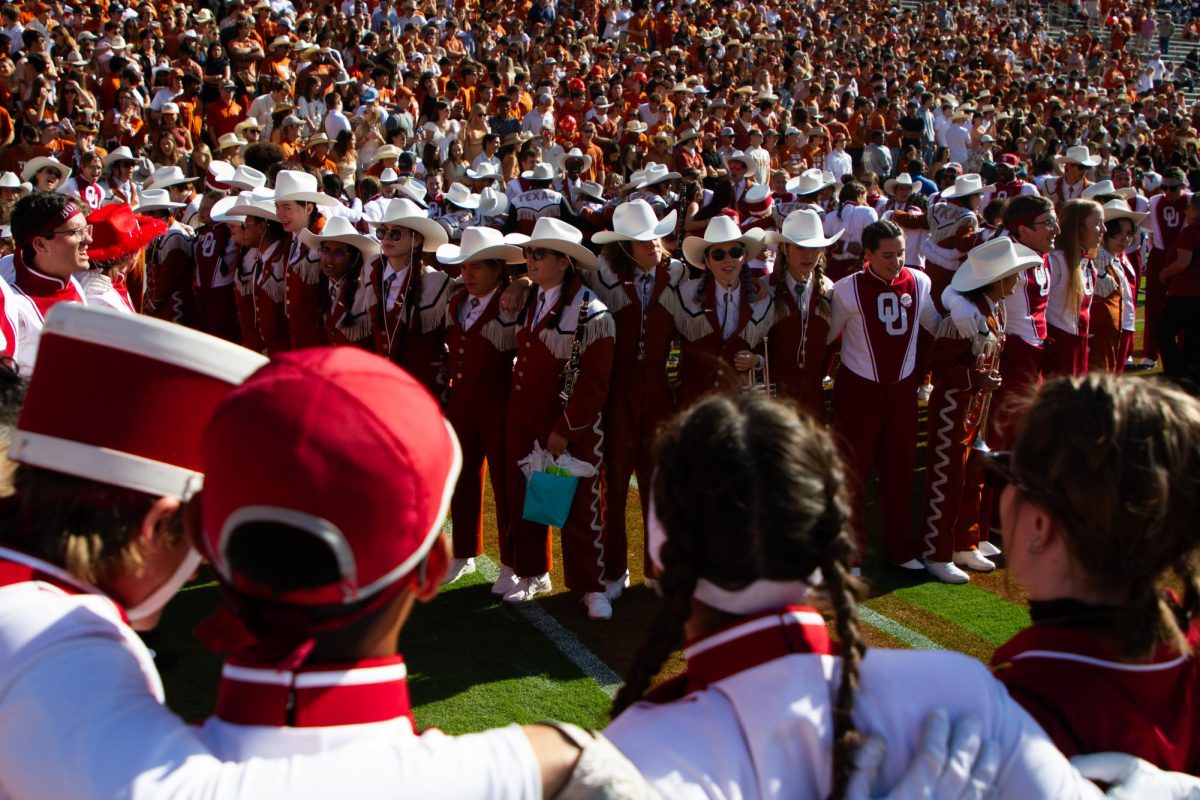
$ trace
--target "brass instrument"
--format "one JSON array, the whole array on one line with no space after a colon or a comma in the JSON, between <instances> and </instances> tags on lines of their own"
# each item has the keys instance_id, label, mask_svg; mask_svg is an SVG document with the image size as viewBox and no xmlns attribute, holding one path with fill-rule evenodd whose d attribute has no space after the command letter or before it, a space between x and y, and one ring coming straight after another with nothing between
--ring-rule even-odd
<instances>
[{"instance_id":1,"label":"brass instrument","mask_svg":"<svg viewBox=\"0 0 1200 800\"><path fill-rule=\"evenodd\" d=\"M758 393L770 397L776 397L776 385L770 381L769 350L769 337L764 335L763 340L764 353L763 357L762 382L757 381L757 371L753 369L746 371L744 394Z\"/></svg>"},{"instance_id":2,"label":"brass instrument","mask_svg":"<svg viewBox=\"0 0 1200 800\"><path fill-rule=\"evenodd\" d=\"M989 452L984 436L993 393L980 390L973 395L968 403L964 417L965 433L975 432L972 448L984 452ZM976 368L994 377L999 377L1002 341L990 336L983 343L981 351L976 360Z\"/></svg>"}]
</instances>

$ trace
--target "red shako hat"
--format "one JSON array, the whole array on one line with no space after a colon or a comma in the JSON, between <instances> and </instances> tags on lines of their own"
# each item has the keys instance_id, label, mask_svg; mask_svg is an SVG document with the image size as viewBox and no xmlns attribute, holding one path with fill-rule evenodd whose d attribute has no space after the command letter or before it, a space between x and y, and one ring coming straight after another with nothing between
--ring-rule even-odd
<instances>
[{"instance_id":1,"label":"red shako hat","mask_svg":"<svg viewBox=\"0 0 1200 800\"><path fill-rule=\"evenodd\" d=\"M169 225L166 221L143 215L135 214L128 204L111 204L102 207L91 214L86 221L93 226L92 240L88 247L88 258L94 262L110 262L138 251L168 231Z\"/></svg>"},{"instance_id":2,"label":"red shako hat","mask_svg":"<svg viewBox=\"0 0 1200 800\"><path fill-rule=\"evenodd\" d=\"M355 348L316 348L281 354L223 401L203 436L202 463L209 477L201 501L206 555L226 583L241 593L291 605L324 606L358 603L380 593L414 571L441 532L461 466L459 443L434 398L411 376L387 360ZM265 522L282 524L294 529L297 536L316 536L333 551L341 580L325 586L302 588L280 595L231 570L226 554L231 535L241 525Z\"/></svg>"},{"instance_id":3,"label":"red shako hat","mask_svg":"<svg viewBox=\"0 0 1200 800\"><path fill-rule=\"evenodd\" d=\"M96 309L73 303L60 303L49 311L40 338L37 361L10 449L10 457L18 462L151 494L187 499L203 486L199 443L203 429L225 395L267 361L263 356L218 338L161 320ZM101 417L80 413L80 399L103 391L105 407L114 411Z\"/></svg>"}]
</instances>

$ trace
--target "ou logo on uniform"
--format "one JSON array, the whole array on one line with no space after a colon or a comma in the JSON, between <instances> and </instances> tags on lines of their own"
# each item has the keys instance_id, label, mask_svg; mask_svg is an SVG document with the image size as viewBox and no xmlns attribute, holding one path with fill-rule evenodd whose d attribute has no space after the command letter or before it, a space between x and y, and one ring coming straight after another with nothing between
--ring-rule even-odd
<instances>
[{"instance_id":1,"label":"ou logo on uniform","mask_svg":"<svg viewBox=\"0 0 1200 800\"><path fill-rule=\"evenodd\" d=\"M877 301L877 310L878 318L883 324L886 332L893 336L901 336L907 334L909 327L908 314L898 295L891 293L879 294Z\"/></svg>"},{"instance_id":2,"label":"ou logo on uniform","mask_svg":"<svg viewBox=\"0 0 1200 800\"><path fill-rule=\"evenodd\" d=\"M216 237L210 232L206 232L205 236L202 242L201 250L205 258L211 258L214 254L216 250Z\"/></svg>"},{"instance_id":3,"label":"ou logo on uniform","mask_svg":"<svg viewBox=\"0 0 1200 800\"><path fill-rule=\"evenodd\" d=\"M1051 283L1051 277L1049 268L1043 263L1033 269L1033 277L1038 287L1040 296L1045 297L1049 295Z\"/></svg>"},{"instance_id":4,"label":"ou logo on uniform","mask_svg":"<svg viewBox=\"0 0 1200 800\"><path fill-rule=\"evenodd\" d=\"M1172 207L1163 208L1163 222L1167 228L1175 228L1180 226L1180 218L1178 210Z\"/></svg>"}]
</instances>

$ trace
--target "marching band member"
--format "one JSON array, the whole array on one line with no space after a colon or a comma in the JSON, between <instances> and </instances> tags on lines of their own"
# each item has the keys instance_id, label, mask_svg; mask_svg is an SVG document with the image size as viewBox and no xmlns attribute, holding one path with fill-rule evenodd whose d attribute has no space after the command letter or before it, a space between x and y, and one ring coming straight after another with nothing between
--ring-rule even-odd
<instances>
[{"instance_id":1,"label":"marching band member","mask_svg":"<svg viewBox=\"0 0 1200 800\"><path fill-rule=\"evenodd\" d=\"M479 224L480 217L478 211L480 200L479 195L472 193L465 184L455 182L450 185L445 194L444 199L448 209L436 219L446 230L451 242L458 242L466 229Z\"/></svg>"},{"instance_id":2,"label":"marching band member","mask_svg":"<svg viewBox=\"0 0 1200 800\"><path fill-rule=\"evenodd\" d=\"M776 248L774 269L770 279L775 315L766 344L770 378L775 385L778 396L790 398L816 419L824 420L823 376L829 345L827 341L831 318L831 299L833 283L824 273L825 251L839 239L841 232L831 237L824 236L820 216L808 208L794 211L784 220L781 231L767 233L765 243Z\"/></svg>"},{"instance_id":3,"label":"marching band member","mask_svg":"<svg viewBox=\"0 0 1200 800\"><path fill-rule=\"evenodd\" d=\"M328 283L328 301L323 311L326 338L330 345L353 345L374 351L373 320L375 300L364 273L366 263L380 254L380 245L374 238L359 233L346 217L334 216L323 228L319 234L306 230L300 233L301 242L311 251L318 253L321 269Z\"/></svg>"},{"instance_id":4,"label":"marching band member","mask_svg":"<svg viewBox=\"0 0 1200 800\"><path fill-rule=\"evenodd\" d=\"M922 272L904 267L903 231L893 222L882 221L871 224L862 232L865 268L834 283L832 302L832 321L827 341L842 337L841 361L833 391L833 426L844 445L857 513L864 483L874 465L877 469L883 514L884 556L890 564L906 570L924 570L924 564L916 558L910 518L910 492L917 434L917 349L919 328L935 336L941 321L929 295L930 279ZM863 526L856 520L856 529L863 545L867 538Z\"/></svg>"},{"instance_id":5,"label":"marching band member","mask_svg":"<svg viewBox=\"0 0 1200 800\"><path fill-rule=\"evenodd\" d=\"M463 466L451 503L453 558L445 580L446 584L476 571L475 558L483 553L483 531L484 465L486 461L494 498L501 566L513 570L515 563L510 529L506 479L507 457L505 446L506 411L511 389L517 325L515 315L501 310L500 294L508 284L509 265L524 263L520 248L507 244L497 228L474 227L463 230L461 245L442 244L436 253L440 263L459 266L461 285L454 290L446 309L446 331L449 356L449 395L445 409L462 449Z\"/></svg>"},{"instance_id":6,"label":"marching band member","mask_svg":"<svg viewBox=\"0 0 1200 800\"><path fill-rule=\"evenodd\" d=\"M1100 163L1100 158L1091 155L1086 145L1068 147L1067 153L1055 157L1056 163L1062 168L1063 176L1055 179L1048 193L1056 208L1061 209L1062 205L1071 200L1082 198L1082 193L1092 182L1086 178L1087 171Z\"/></svg>"},{"instance_id":7,"label":"marching band member","mask_svg":"<svg viewBox=\"0 0 1200 800\"><path fill-rule=\"evenodd\" d=\"M709 220L703 236L688 236L683 243L684 259L694 267L705 270L700 278L685 281L659 295L659 301L670 313L681 339L676 406L685 409L704 395L721 389L747 386L761 359L752 351L758 347L774 320L769 293L758 295L747 264L765 246L757 231L742 232L734 218L720 213Z\"/></svg>"},{"instance_id":8,"label":"marching band member","mask_svg":"<svg viewBox=\"0 0 1200 800\"><path fill-rule=\"evenodd\" d=\"M686 267L667 253L663 240L675 231L679 216L673 210L659 221L651 205L640 199L618 205L613 213L612 230L594 233L591 241L603 247L598 270L583 272L584 283L593 290L611 313L615 326L615 344L612 374L604 410L607 524L605 551L605 578L611 600L619 596L628 580L626 510L630 478L636 475L639 486L650 486L653 469L653 445L659 427L674 413L674 400L665 369L675 331L671 313L659 300L664 293L674 292L686 276ZM649 494L640 492L643 526L647 518ZM647 584L653 585L653 573L646 573Z\"/></svg>"},{"instance_id":9,"label":"marching band member","mask_svg":"<svg viewBox=\"0 0 1200 800\"><path fill-rule=\"evenodd\" d=\"M227 211L230 215L243 217L243 245L246 250L238 277L239 293L252 286L250 293L253 303L254 334L262 344L262 351L269 356L291 349L291 339L286 308L286 278L288 246L288 235L276 212L273 190L260 189L241 193L236 203ZM247 341L255 340L244 332ZM241 318L245 324L247 315L243 314Z\"/></svg>"},{"instance_id":10,"label":"marching band member","mask_svg":"<svg viewBox=\"0 0 1200 800\"><path fill-rule=\"evenodd\" d=\"M923 254L926 260L925 269L931 281L931 295L940 314L946 312L940 297L968 252L979 242L980 220L976 213L983 193L993 190L995 186L985 185L978 173L957 176L953 186L945 189L940 194L940 200L930 207L928 217L929 236L923 244Z\"/></svg>"},{"instance_id":11,"label":"marching band member","mask_svg":"<svg viewBox=\"0 0 1200 800\"><path fill-rule=\"evenodd\" d=\"M72 170L52 156L40 156L27 161L21 173L22 181L30 183L34 191L53 192L59 189L71 176Z\"/></svg>"},{"instance_id":12,"label":"marching band member","mask_svg":"<svg viewBox=\"0 0 1200 800\"><path fill-rule=\"evenodd\" d=\"M986 194L980 204L981 208L985 207L993 200L1007 200L1018 196L1039 194L1036 186L1017 177L1016 171L1020 166L1020 161L1017 155L1007 153L1001 155L995 163L995 182L992 190Z\"/></svg>"},{"instance_id":13,"label":"marching band member","mask_svg":"<svg viewBox=\"0 0 1200 800\"><path fill-rule=\"evenodd\" d=\"M104 169L109 173L104 187L108 202L122 203L135 207L139 204L140 193L136 183L132 179L133 172L137 162L130 148L126 146L119 146L103 158Z\"/></svg>"},{"instance_id":14,"label":"marching band member","mask_svg":"<svg viewBox=\"0 0 1200 800\"><path fill-rule=\"evenodd\" d=\"M166 234L153 242L147 251L144 314L192 327L196 327L197 313L194 286L193 246L195 232L175 219L174 215L184 204L171 202L167 191L163 189L149 189L141 192L139 205L134 208L135 212L166 221L168 228Z\"/></svg>"},{"instance_id":15,"label":"marching band member","mask_svg":"<svg viewBox=\"0 0 1200 800\"><path fill-rule=\"evenodd\" d=\"M325 345L327 341L321 298L322 292L327 290L327 281L323 281L318 255L302 243L298 234L305 230L319 234L326 222L320 211L321 207L332 207L337 201L319 190L316 176L297 170L280 170L275 179L275 208L280 222L289 235L286 264L285 291L287 319L292 349Z\"/></svg>"},{"instance_id":16,"label":"marching band member","mask_svg":"<svg viewBox=\"0 0 1200 800\"><path fill-rule=\"evenodd\" d=\"M100 181L103 164L103 157L95 151L87 151L78 157L78 172L63 183L57 191L78 199L92 211L97 210L103 206L107 198L107 191Z\"/></svg>"},{"instance_id":17,"label":"marching band member","mask_svg":"<svg viewBox=\"0 0 1200 800\"><path fill-rule=\"evenodd\" d=\"M370 262L368 279L375 299L375 352L402 366L421 382L437 398L445 391L445 314L452 288L450 276L422 263L421 254L434 252L449 241L445 229L410 199L403 197L390 201L381 220L368 222L377 232L381 246L381 255Z\"/></svg>"},{"instance_id":18,"label":"marching band member","mask_svg":"<svg viewBox=\"0 0 1200 800\"><path fill-rule=\"evenodd\" d=\"M507 492L514 562L512 570L504 569L492 590L509 603L525 602L550 591L551 540L548 526L522 519L526 479L517 463L532 451L535 442L555 456L565 452L597 469L593 477L579 479L568 518L561 531L564 577L569 589L582 592L590 619L610 619L613 611L605 586L604 434L600 419L612 371L614 324L611 313L583 282L578 271L598 267L596 256L582 244L582 233L552 216L538 219L530 237L514 234L506 240L522 246L530 279L538 290L529 295L517 335L517 357L506 423Z\"/></svg>"},{"instance_id":19,"label":"marching band member","mask_svg":"<svg viewBox=\"0 0 1200 800\"><path fill-rule=\"evenodd\" d=\"M232 272L235 305L239 334L238 342L248 349L262 353L265 347L258 328L255 294L259 277L258 250L246 244L245 215L231 214L232 208L241 200L241 194L250 195L250 190L245 190L237 195L225 197L217 201L209 211L209 217L215 224L224 225L228 233L230 246L235 256Z\"/></svg>"},{"instance_id":20,"label":"marching band member","mask_svg":"<svg viewBox=\"0 0 1200 800\"><path fill-rule=\"evenodd\" d=\"M1134 291L1130 276L1135 274L1127 253L1130 242L1138 235L1140 226L1147 218L1149 214L1132 211L1126 201L1114 198L1103 205L1105 231L1095 261L1097 271L1096 284L1089 325L1088 369L1109 372L1121 372L1125 371L1127 351L1132 347L1136 309L1133 300Z\"/></svg>"},{"instance_id":21,"label":"marching band member","mask_svg":"<svg viewBox=\"0 0 1200 800\"><path fill-rule=\"evenodd\" d=\"M242 343L235 287L235 273L240 266L242 255L240 245L231 232L231 226L212 217L212 211L217 202L230 201L224 208L231 207L233 198L227 198L223 193L210 190L202 195L194 217L199 225L193 243L194 275L198 328L212 335L237 343ZM173 202L185 202L177 196L182 193L173 186L170 190Z\"/></svg>"},{"instance_id":22,"label":"marching band member","mask_svg":"<svg viewBox=\"0 0 1200 800\"><path fill-rule=\"evenodd\" d=\"M1051 275L1051 284L1046 309L1047 330L1045 374L1082 375L1088 369L1088 333L1090 313L1096 277L1094 255L1104 233L1103 207L1091 200L1069 200L1059 208L1061 232L1047 262Z\"/></svg>"},{"instance_id":23,"label":"marching band member","mask_svg":"<svg viewBox=\"0 0 1200 800\"><path fill-rule=\"evenodd\" d=\"M156 169L150 180L143 185L142 189L168 189L170 201L184 204L184 210L178 215L181 223L195 228L198 215L202 196L195 191L192 184L201 179L185 176L182 169L176 165ZM222 196L227 192L221 190Z\"/></svg>"},{"instance_id":24,"label":"marching band member","mask_svg":"<svg viewBox=\"0 0 1200 800\"><path fill-rule=\"evenodd\" d=\"M935 383L927 411L929 451L925 481L924 548L923 559L928 570L944 583L965 583L970 579L964 569L989 573L996 565L978 551L983 483L979 452L972 443L982 440L988 397L999 384L999 360L1005 337L1004 299L1015 290L1019 273L1043 260L1041 255L1007 238L997 238L972 249L948 288L973 305L986 321L988 332L963 336L953 325L940 328L930 354Z\"/></svg>"},{"instance_id":25,"label":"marching band member","mask_svg":"<svg viewBox=\"0 0 1200 800\"><path fill-rule=\"evenodd\" d=\"M1135 212L1148 214L1147 220L1135 230L1132 240L1125 252L1127 257L1126 276L1132 298L1129 307L1122 312L1129 321L1129 327L1123 330L1122 346L1121 355L1122 369L1133 364L1134 338L1135 330L1133 326L1137 316L1138 298L1145 266L1144 247L1150 236L1149 228L1151 224L1149 215L1150 207L1149 201L1133 184L1133 176L1132 167L1125 165L1118 165L1109 173L1117 193L1127 201L1131 210Z\"/></svg>"},{"instance_id":26,"label":"marching band member","mask_svg":"<svg viewBox=\"0 0 1200 800\"><path fill-rule=\"evenodd\" d=\"M926 260L923 250L929 235L930 218L926 213L925 197L914 191L914 184L911 174L902 173L895 178L888 179L884 184L884 190L890 197L883 207L880 218L894 222L905 231L905 266L925 270Z\"/></svg>"},{"instance_id":27,"label":"marching band member","mask_svg":"<svg viewBox=\"0 0 1200 800\"><path fill-rule=\"evenodd\" d=\"M829 277L835 281L858 270L862 257L862 236L864 229L878 219L877 211L865 205L866 187L855 180L842 185L837 197L836 207L825 216L823 224L824 233L828 238L840 234L833 251L829 256Z\"/></svg>"},{"instance_id":28,"label":"marching band member","mask_svg":"<svg viewBox=\"0 0 1200 800\"><path fill-rule=\"evenodd\" d=\"M513 195L511 199L511 211L507 223L507 231L530 235L537 221L542 218L561 218L563 209L563 195L553 188L553 182L556 177L554 165L540 161L531 169L521 173L520 178L528 188Z\"/></svg>"},{"instance_id":29,"label":"marching band member","mask_svg":"<svg viewBox=\"0 0 1200 800\"><path fill-rule=\"evenodd\" d=\"M146 249L156 239L168 232L168 222L145 215L136 215L129 206L122 204L111 204L91 213L87 221L92 227L92 238L88 247L89 269L75 275L87 300L87 304L129 314L137 313L135 304L130 296L126 276L140 267L145 270Z\"/></svg>"},{"instance_id":30,"label":"marching band member","mask_svg":"<svg viewBox=\"0 0 1200 800\"><path fill-rule=\"evenodd\" d=\"M1152 366L1157 362L1159 351L1157 328L1166 296L1166 284L1159 277L1159 273L1170 264L1176 241L1185 224L1185 214L1189 196L1186 174L1179 167L1169 167L1163 171L1161 187L1162 191L1149 199L1147 228L1150 234L1150 249L1147 259L1145 273L1145 295L1142 366Z\"/></svg>"}]
</instances>

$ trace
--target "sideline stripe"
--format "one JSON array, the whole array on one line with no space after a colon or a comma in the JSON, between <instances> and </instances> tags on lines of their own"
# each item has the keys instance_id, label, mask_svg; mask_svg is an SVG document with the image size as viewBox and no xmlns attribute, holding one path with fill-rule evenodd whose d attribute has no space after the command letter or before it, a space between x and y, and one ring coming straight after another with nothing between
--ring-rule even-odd
<instances>
[{"instance_id":1,"label":"sideline stripe","mask_svg":"<svg viewBox=\"0 0 1200 800\"><path fill-rule=\"evenodd\" d=\"M614 698L622 683L621 678L602 660L585 646L567 629L539 605L532 603L513 604L515 608L531 625L548 639L610 698ZM478 572L489 582L493 582L499 578L499 567L486 554L475 558Z\"/></svg>"},{"instance_id":2,"label":"sideline stripe","mask_svg":"<svg viewBox=\"0 0 1200 800\"><path fill-rule=\"evenodd\" d=\"M867 624L893 637L913 649L932 650L941 650L946 649L927 637L910 629L886 616L875 611L865 605L859 605L859 616Z\"/></svg>"}]
</instances>

